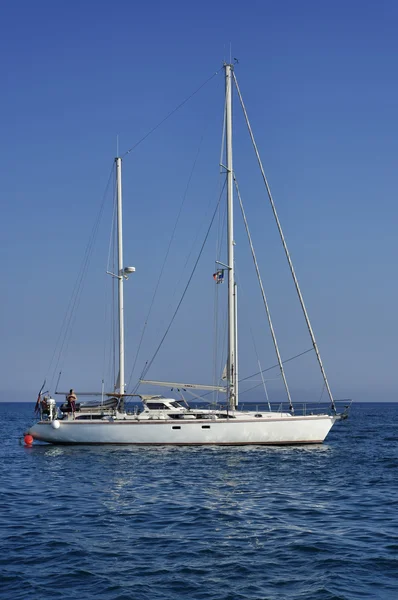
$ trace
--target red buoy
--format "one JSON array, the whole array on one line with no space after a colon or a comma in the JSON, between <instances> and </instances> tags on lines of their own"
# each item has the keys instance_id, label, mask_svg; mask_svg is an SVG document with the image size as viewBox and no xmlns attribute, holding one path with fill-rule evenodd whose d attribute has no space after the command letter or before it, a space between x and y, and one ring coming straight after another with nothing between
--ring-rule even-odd
<instances>
[{"instance_id":1,"label":"red buoy","mask_svg":"<svg viewBox=\"0 0 398 600\"><path fill-rule=\"evenodd\" d=\"M33 436L28 434L24 436L24 443L29 446L33 444L34 438L32 437Z\"/></svg>"}]
</instances>

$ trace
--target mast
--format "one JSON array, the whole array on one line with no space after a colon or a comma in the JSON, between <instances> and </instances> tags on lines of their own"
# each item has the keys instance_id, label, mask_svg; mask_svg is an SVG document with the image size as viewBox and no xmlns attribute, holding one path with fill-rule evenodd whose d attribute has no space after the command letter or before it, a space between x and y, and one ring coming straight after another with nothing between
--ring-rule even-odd
<instances>
[{"instance_id":1,"label":"mast","mask_svg":"<svg viewBox=\"0 0 398 600\"><path fill-rule=\"evenodd\" d=\"M225 101L226 119L226 158L227 180L227 234L228 256L227 260L228 268L228 348L227 367L228 397L230 408L234 409L236 405L237 380L236 375L236 326L235 303L234 249L233 218L233 172L232 149L232 81L233 65L229 64L225 64L225 91L226 97Z\"/></svg>"},{"instance_id":2,"label":"mast","mask_svg":"<svg viewBox=\"0 0 398 600\"><path fill-rule=\"evenodd\" d=\"M122 159L118 157L115 158L116 168L117 192L117 227L118 249L118 269L117 273L118 285L118 310L119 332L119 392L122 396L125 392L124 343L124 307L123 286L124 280L123 257L123 242L122 219L122 188L121 173Z\"/></svg>"}]
</instances>

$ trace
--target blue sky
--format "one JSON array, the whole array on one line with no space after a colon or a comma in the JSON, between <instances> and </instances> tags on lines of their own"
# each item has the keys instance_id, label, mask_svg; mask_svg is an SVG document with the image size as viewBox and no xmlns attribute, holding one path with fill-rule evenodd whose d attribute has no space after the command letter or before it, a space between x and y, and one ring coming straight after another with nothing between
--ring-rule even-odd
<instances>
[{"instance_id":1,"label":"blue sky","mask_svg":"<svg viewBox=\"0 0 398 600\"><path fill-rule=\"evenodd\" d=\"M396 276L398 156L397 3L392 1L278 1L214 3L160 2L38 2L2 3L0 29L2 92L0 99L2 297L1 304L1 399L29 400L45 377L69 298L105 188L119 136L121 152L126 151L213 73L220 71L198 94L124 159L125 261L138 269L126 286L127 336L127 373L131 366L140 332L194 161L198 156L177 233L160 286L139 364L150 358L173 310L190 268L183 268L194 239L202 240L219 188L218 166L223 104L222 60L231 53L240 59L236 71L335 396L367 400L396 400L397 280ZM241 116L235 122L235 164L284 359L310 347ZM213 232L183 307L148 377L208 382L212 377L215 230ZM104 366L104 345L109 329L105 317L110 282L105 275L112 207L107 203L63 369L63 387L99 388ZM242 377L258 370L251 330L264 368L275 363L261 306L241 224L237 218L237 256L241 314L239 329ZM308 355L288 367L293 397L318 399L322 387L313 359ZM280 381L268 383L272 392L279 393Z\"/></svg>"}]
</instances>

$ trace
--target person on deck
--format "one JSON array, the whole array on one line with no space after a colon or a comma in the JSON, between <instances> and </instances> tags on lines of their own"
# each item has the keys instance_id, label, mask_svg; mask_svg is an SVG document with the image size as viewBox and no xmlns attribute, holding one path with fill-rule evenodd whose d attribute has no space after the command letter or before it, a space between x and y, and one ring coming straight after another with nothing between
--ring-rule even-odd
<instances>
[{"instance_id":1,"label":"person on deck","mask_svg":"<svg viewBox=\"0 0 398 600\"><path fill-rule=\"evenodd\" d=\"M74 414L76 409L76 405L77 397L73 389L71 389L67 397L67 402L74 416Z\"/></svg>"}]
</instances>

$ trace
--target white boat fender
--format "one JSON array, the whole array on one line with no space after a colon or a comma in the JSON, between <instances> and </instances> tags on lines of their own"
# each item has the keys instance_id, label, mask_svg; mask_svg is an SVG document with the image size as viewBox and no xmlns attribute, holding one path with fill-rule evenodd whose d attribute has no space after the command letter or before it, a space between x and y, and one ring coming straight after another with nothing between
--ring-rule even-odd
<instances>
[{"instance_id":1,"label":"white boat fender","mask_svg":"<svg viewBox=\"0 0 398 600\"><path fill-rule=\"evenodd\" d=\"M60 425L60 424L59 420L56 419L52 421L51 426L55 429L59 429Z\"/></svg>"}]
</instances>

